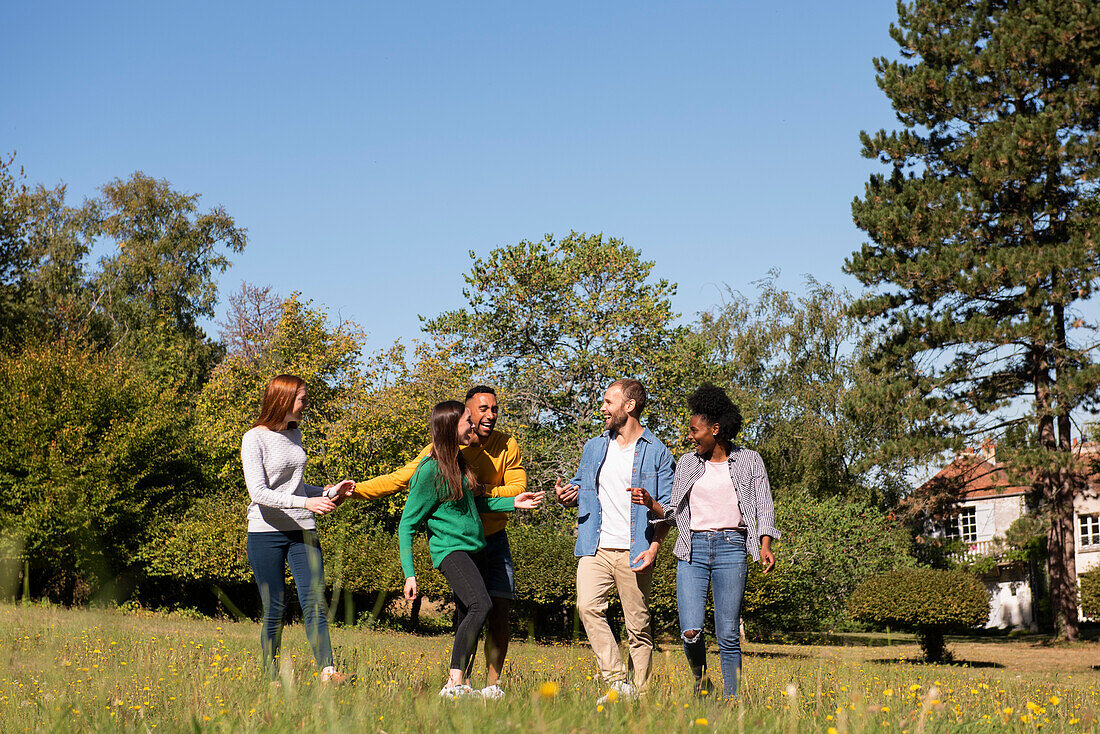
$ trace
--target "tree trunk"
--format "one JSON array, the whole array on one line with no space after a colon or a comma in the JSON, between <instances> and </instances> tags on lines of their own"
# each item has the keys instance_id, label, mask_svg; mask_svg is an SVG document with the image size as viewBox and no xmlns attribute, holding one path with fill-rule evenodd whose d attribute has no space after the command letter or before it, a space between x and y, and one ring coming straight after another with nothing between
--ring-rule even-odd
<instances>
[{"instance_id":1,"label":"tree trunk","mask_svg":"<svg viewBox=\"0 0 1100 734\"><path fill-rule=\"evenodd\" d=\"M1087 481L1074 460L1067 466L1062 466L1057 474L1050 474L1050 508L1051 526L1048 539L1048 555L1050 566L1052 608L1057 636L1070 641L1078 640L1078 589L1075 558L1074 515L1074 500L1078 493L1079 486ZM1060 383L1067 380L1066 352L1067 346L1064 306L1057 304L1053 307L1055 334L1053 357L1055 385L1064 388ZM1057 450L1067 458L1072 454L1070 406L1064 389L1056 391L1058 440Z\"/></svg>"},{"instance_id":2,"label":"tree trunk","mask_svg":"<svg viewBox=\"0 0 1100 734\"><path fill-rule=\"evenodd\" d=\"M1077 480L1073 470L1062 470L1056 474L1052 473L1046 477L1051 525L1048 536L1048 568L1050 579L1052 606L1056 636L1073 642L1078 639L1079 631L1077 581L1075 561L1074 514L1074 500Z\"/></svg>"},{"instance_id":3,"label":"tree trunk","mask_svg":"<svg viewBox=\"0 0 1100 734\"><path fill-rule=\"evenodd\" d=\"M1062 452L1068 454L1071 446L1069 413L1065 410L1058 410L1057 426L1061 435L1056 434L1054 397L1051 388L1051 354L1042 343L1033 345L1031 358L1034 371L1036 410L1039 416L1038 433L1039 444L1051 455L1046 465L1038 471L1035 481L1047 506L1051 525L1048 536L1048 567L1053 615L1056 635L1065 640L1076 640L1078 636L1077 585L1074 554L1073 516L1073 500L1076 493L1077 475L1073 467L1058 467L1057 453ZM1064 331L1057 336L1064 337Z\"/></svg>"},{"instance_id":4,"label":"tree trunk","mask_svg":"<svg viewBox=\"0 0 1100 734\"><path fill-rule=\"evenodd\" d=\"M945 646L944 633L941 628L931 627L918 629L917 634L919 644L925 656L926 661L932 663L939 663L945 661Z\"/></svg>"}]
</instances>

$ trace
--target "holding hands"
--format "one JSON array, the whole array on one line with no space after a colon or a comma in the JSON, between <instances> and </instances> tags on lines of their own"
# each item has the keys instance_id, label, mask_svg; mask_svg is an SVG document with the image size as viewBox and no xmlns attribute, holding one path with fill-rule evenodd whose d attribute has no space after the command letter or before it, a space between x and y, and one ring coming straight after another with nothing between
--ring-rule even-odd
<instances>
[{"instance_id":1,"label":"holding hands","mask_svg":"<svg viewBox=\"0 0 1100 734\"><path fill-rule=\"evenodd\" d=\"M351 496L355 486L354 480L345 480L335 485L327 485L321 496L306 498L305 507L316 514L323 515L335 510L346 499Z\"/></svg>"}]
</instances>

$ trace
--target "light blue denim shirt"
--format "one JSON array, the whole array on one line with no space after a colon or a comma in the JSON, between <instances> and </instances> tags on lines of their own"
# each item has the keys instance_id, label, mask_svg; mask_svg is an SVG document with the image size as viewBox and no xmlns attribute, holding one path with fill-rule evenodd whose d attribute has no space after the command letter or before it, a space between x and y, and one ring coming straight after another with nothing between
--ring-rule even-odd
<instances>
[{"instance_id":1,"label":"light blue denim shirt","mask_svg":"<svg viewBox=\"0 0 1100 734\"><path fill-rule=\"evenodd\" d=\"M578 487L578 530L575 552L576 557L595 555L598 546L601 529L601 507L598 495L599 476L611 437L606 430L602 435L586 441L577 473L570 481ZM635 447L631 486L643 488L665 508L670 504L675 465L675 460L664 444L655 437L649 429L645 429ZM655 531L648 521L654 517L643 505L631 504L631 561L649 548Z\"/></svg>"}]
</instances>

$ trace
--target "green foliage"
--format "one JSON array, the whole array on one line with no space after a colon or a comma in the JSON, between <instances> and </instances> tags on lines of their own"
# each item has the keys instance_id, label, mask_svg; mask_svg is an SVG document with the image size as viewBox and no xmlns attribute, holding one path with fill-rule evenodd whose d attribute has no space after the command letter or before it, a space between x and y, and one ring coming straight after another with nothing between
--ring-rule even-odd
<instances>
[{"instance_id":1,"label":"green foliage","mask_svg":"<svg viewBox=\"0 0 1100 734\"><path fill-rule=\"evenodd\" d=\"M44 345L28 345L18 353L0 355L0 418L6 427L0 439L0 532L24 539L23 558L31 561L31 574L40 592L69 604L95 593L125 595L126 591L112 586L139 571L136 559L143 544L151 541L159 525L185 506L199 487L199 473L190 444L185 398L148 378L139 365L118 356L95 353L86 344L63 341Z\"/></svg>"},{"instance_id":2,"label":"green foliage","mask_svg":"<svg viewBox=\"0 0 1100 734\"><path fill-rule=\"evenodd\" d=\"M294 294L282 304L279 318L271 333L259 342L257 353L251 354L230 353L216 368L198 396L196 410L198 438L211 458L209 464L216 481L222 487L236 487L243 493L243 474L239 455L241 438L257 417L266 384L275 374L286 373L298 375L306 381L311 404L300 427L310 460L305 481L316 484L330 484L342 478L332 473L327 463L329 442L349 418L350 405L363 386L363 376L357 361L366 336L355 324L345 323L333 328L328 325L325 313Z\"/></svg>"},{"instance_id":3,"label":"green foliage","mask_svg":"<svg viewBox=\"0 0 1100 734\"><path fill-rule=\"evenodd\" d=\"M665 279L650 281L653 263L642 259L640 252L613 238L573 232L559 240L548 234L543 240L498 248L482 258L470 253L474 265L465 277L467 306L426 321L425 330L455 342L456 355L508 393L507 405L533 486L546 486L574 467L584 440L598 430L596 416L606 384L620 377L635 377L645 382L666 353L673 334L671 299L676 287Z\"/></svg>"},{"instance_id":4,"label":"green foliage","mask_svg":"<svg viewBox=\"0 0 1100 734\"><path fill-rule=\"evenodd\" d=\"M1094 405L1100 384L1096 331L1082 305L1093 296L1100 274L1100 200L1096 183L1100 176L1100 116L1096 114L1100 60L1100 5L1056 0L1028 0L1010 3L964 3L951 0L919 0L898 4L899 20L890 33L900 48L902 60L875 59L879 83L906 129L862 134L863 155L890 166L889 174L874 174L852 207L855 222L871 239L846 262L846 270L872 290L854 306L854 313L882 325L872 366L885 380L867 386L864 403L901 411L915 429L881 445L882 457L931 458L946 450L958 451L974 435L995 437L1016 425L1027 425L1036 441L1003 457L1040 492L1053 524L1049 555L1055 611L1061 634L1076 637L1076 596L1071 572L1073 498L1083 483L1072 469L1072 413Z\"/></svg>"},{"instance_id":5,"label":"green foliage","mask_svg":"<svg viewBox=\"0 0 1100 734\"><path fill-rule=\"evenodd\" d=\"M762 574L759 564L751 564L743 608L745 616L766 629L806 631L831 630L844 627L849 621L844 604L856 586L869 577L899 568L912 567L916 562L907 552L909 542L906 532L891 517L872 507L847 502L835 497L820 500L804 497L777 502L775 519L784 536L774 546L777 566L768 574Z\"/></svg>"},{"instance_id":6,"label":"green foliage","mask_svg":"<svg viewBox=\"0 0 1100 734\"><path fill-rule=\"evenodd\" d=\"M1095 568L1079 575L1080 587L1080 602L1084 615L1093 619L1100 618L1100 568Z\"/></svg>"},{"instance_id":7,"label":"green foliage","mask_svg":"<svg viewBox=\"0 0 1100 734\"><path fill-rule=\"evenodd\" d=\"M197 320L213 317L217 291L215 276L231 264L223 249L240 253L245 245L245 233L220 206L202 214L198 208L199 196L176 192L168 182L136 172L127 180L116 179L101 188L102 196L86 203L83 213L89 235L112 242L116 252L103 260L95 279L97 312L108 331L112 345L140 358L156 378L194 390L199 387L219 355L218 349L204 334Z\"/></svg>"},{"instance_id":8,"label":"green foliage","mask_svg":"<svg viewBox=\"0 0 1100 734\"><path fill-rule=\"evenodd\" d=\"M369 357L364 368L368 385L351 395L343 417L329 438L328 459L333 475L361 480L393 471L414 458L429 441L428 421L433 405L448 399L462 399L471 383L470 368L453 360L451 348L438 342L416 342L410 365L406 348L401 343ZM407 495L400 493L355 508L351 514L364 513L376 518L383 517L391 528L395 528Z\"/></svg>"},{"instance_id":9,"label":"green foliage","mask_svg":"<svg viewBox=\"0 0 1100 734\"><path fill-rule=\"evenodd\" d=\"M247 524L244 520L240 498L232 495L224 496L219 493L197 499L181 517L169 524L162 525L153 539L143 545L139 552L139 558L145 564L147 575L156 578L170 578L185 581L221 584L250 583L254 580L246 551Z\"/></svg>"},{"instance_id":10,"label":"green foliage","mask_svg":"<svg viewBox=\"0 0 1100 734\"><path fill-rule=\"evenodd\" d=\"M859 387L876 384L881 378L868 371L865 340L868 332L849 312L851 296L808 277L802 297L778 287L776 271L756 283L759 291L754 298L728 291L721 307L702 314L692 329L702 356L701 371L677 384L681 427L687 425L685 395L705 377L727 389L744 417L743 441L763 455L771 482L777 492L824 497L837 494L890 507L907 485L905 478L906 461L896 458L889 462L870 462L879 445L905 430L895 406L872 408L854 403Z\"/></svg>"},{"instance_id":11,"label":"green foliage","mask_svg":"<svg viewBox=\"0 0 1100 734\"><path fill-rule=\"evenodd\" d=\"M12 174L14 155L5 160L0 158L0 343L17 344L30 338L45 339L65 334L73 335L85 332L92 300L85 280L84 261L88 253L88 240L80 214L65 205L65 187L47 188L41 185L29 187Z\"/></svg>"},{"instance_id":12,"label":"green foliage","mask_svg":"<svg viewBox=\"0 0 1100 734\"><path fill-rule=\"evenodd\" d=\"M904 568L871 577L857 585L848 601L849 610L854 618L877 625L917 631L929 661L937 661L943 658L943 633L950 631L962 631L984 623L988 617L990 605L988 592L977 578L961 570L948 571L925 568Z\"/></svg>"},{"instance_id":13,"label":"green foliage","mask_svg":"<svg viewBox=\"0 0 1100 734\"><path fill-rule=\"evenodd\" d=\"M928 627L939 627L951 630L963 630L983 623L988 619L989 607L988 593L982 584L972 576L961 572L921 568L903 568L867 578L856 587L849 600L849 608L854 617L864 621L897 628L918 629Z\"/></svg>"}]
</instances>

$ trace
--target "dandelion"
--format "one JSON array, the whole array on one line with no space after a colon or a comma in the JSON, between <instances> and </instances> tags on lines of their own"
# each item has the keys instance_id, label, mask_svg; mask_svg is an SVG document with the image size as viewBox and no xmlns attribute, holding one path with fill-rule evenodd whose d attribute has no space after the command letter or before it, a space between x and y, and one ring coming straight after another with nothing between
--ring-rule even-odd
<instances>
[{"instance_id":1,"label":"dandelion","mask_svg":"<svg viewBox=\"0 0 1100 734\"><path fill-rule=\"evenodd\" d=\"M706 718L701 717L694 720L694 724L698 726L707 726L709 722Z\"/></svg>"},{"instance_id":2,"label":"dandelion","mask_svg":"<svg viewBox=\"0 0 1100 734\"><path fill-rule=\"evenodd\" d=\"M541 684L539 688L539 692L542 697L548 699L556 697L559 692L559 687L558 683L552 681L548 681ZM615 700L610 697L609 695L609 700Z\"/></svg>"}]
</instances>

